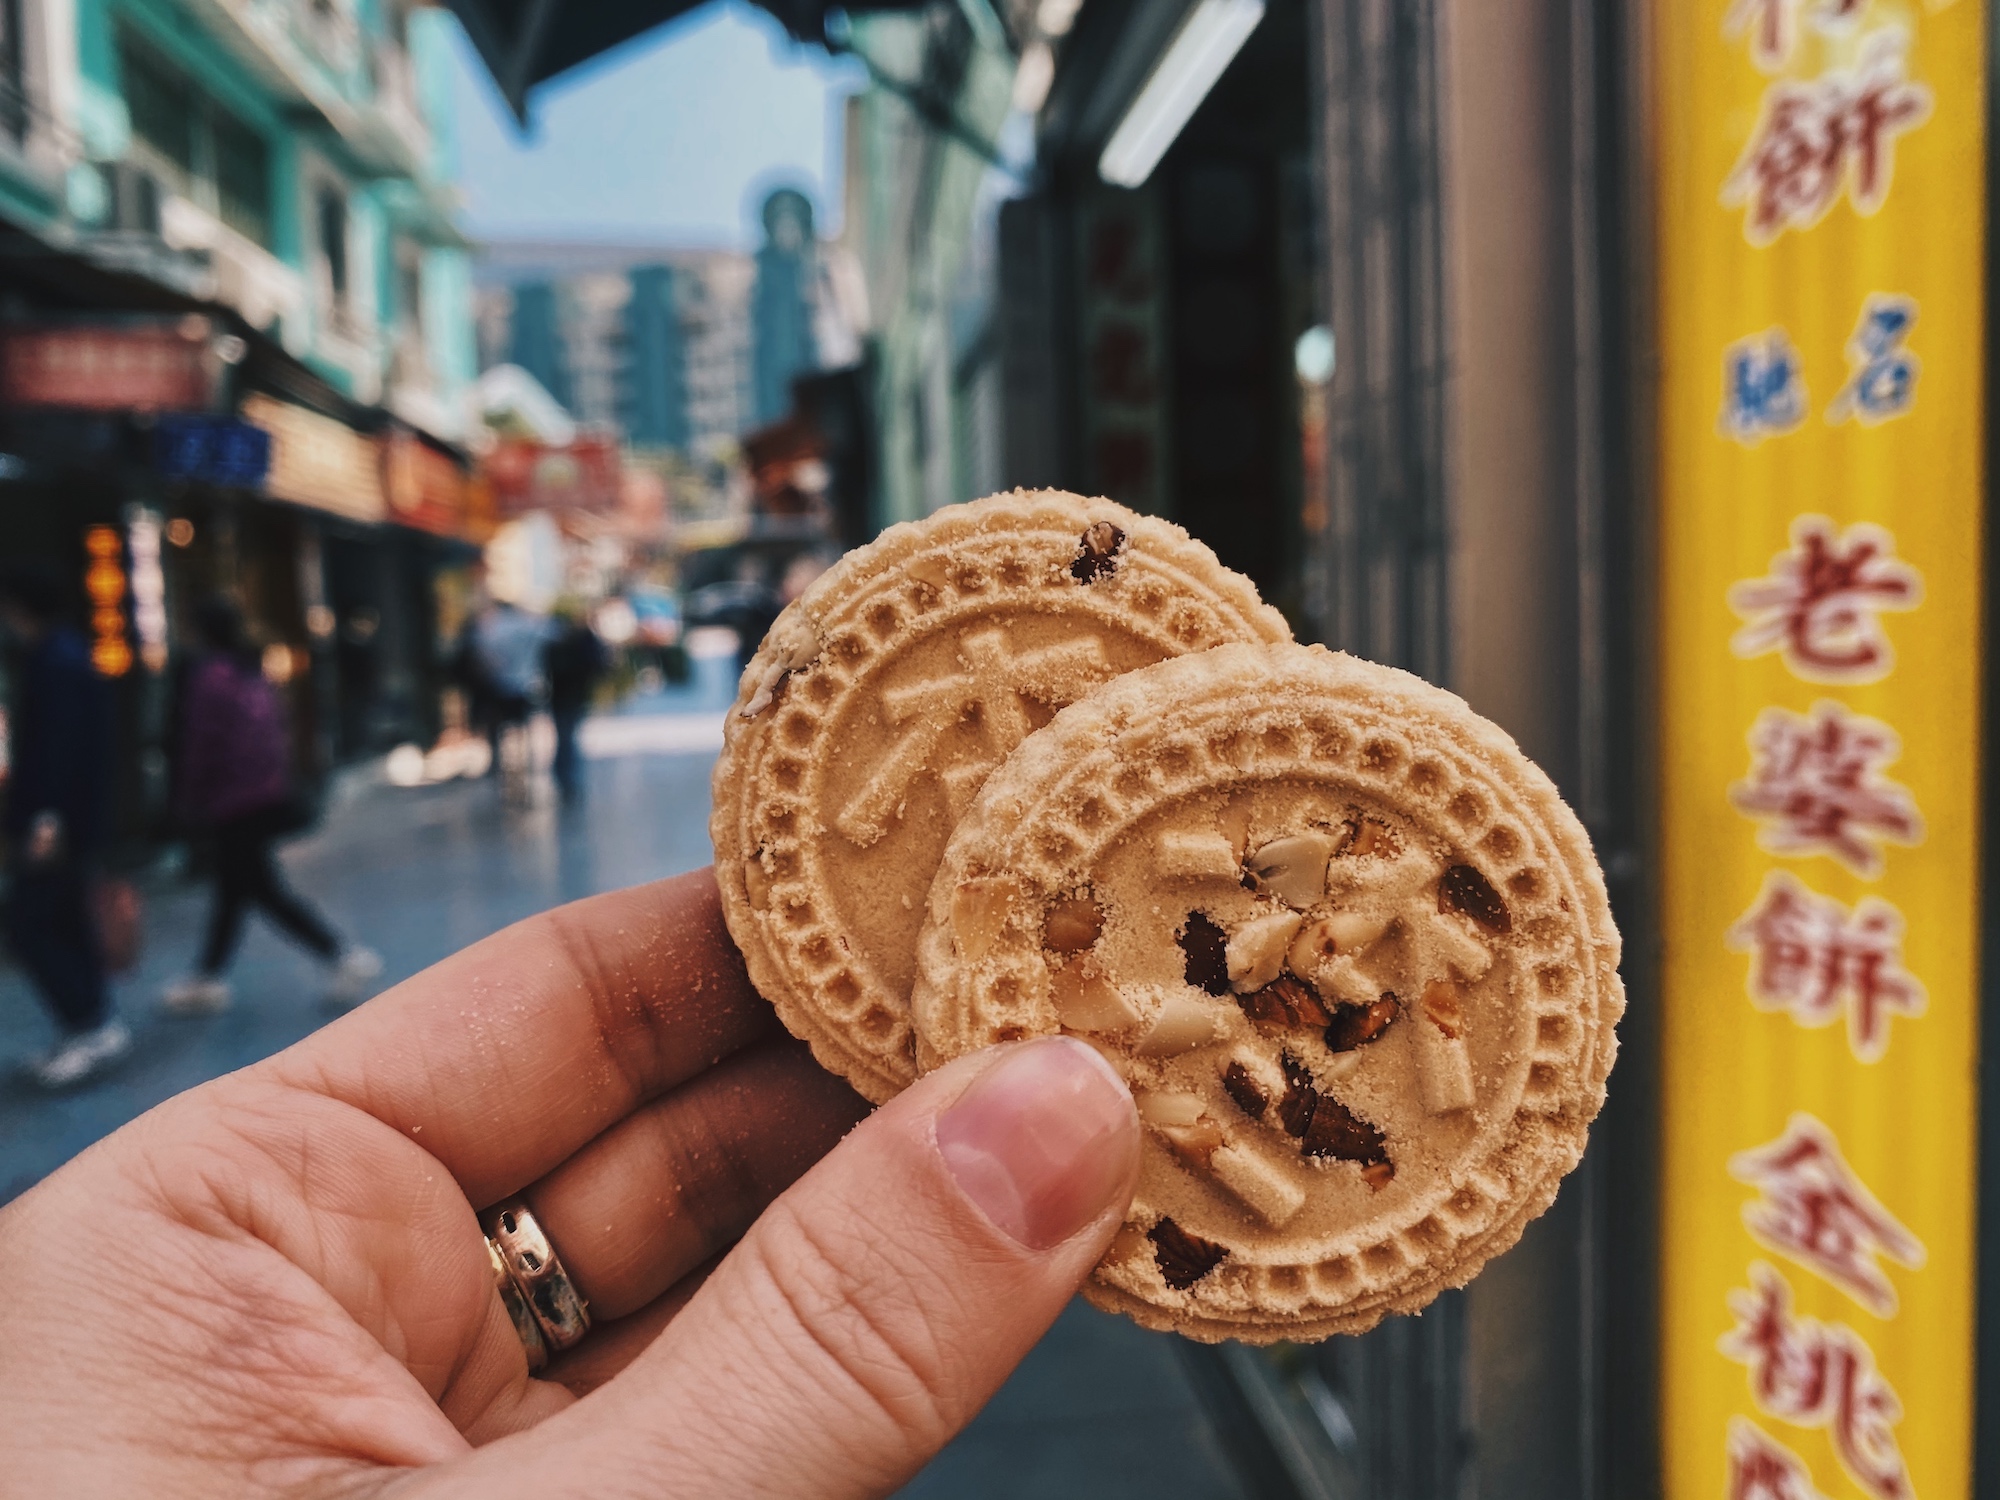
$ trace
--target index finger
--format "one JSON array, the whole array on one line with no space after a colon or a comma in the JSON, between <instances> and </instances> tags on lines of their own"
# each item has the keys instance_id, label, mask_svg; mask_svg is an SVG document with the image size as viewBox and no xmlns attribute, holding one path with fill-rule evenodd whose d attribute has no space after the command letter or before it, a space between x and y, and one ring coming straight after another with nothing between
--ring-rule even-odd
<instances>
[{"instance_id":1,"label":"index finger","mask_svg":"<svg viewBox=\"0 0 2000 1500\"><path fill-rule=\"evenodd\" d=\"M756 993L723 923L712 871L704 870L563 906L516 924L438 963L265 1063L282 1081L347 1102L412 1138L451 1171L475 1206L495 1201L536 1180L638 1106L778 1030L772 1008Z\"/></svg>"}]
</instances>

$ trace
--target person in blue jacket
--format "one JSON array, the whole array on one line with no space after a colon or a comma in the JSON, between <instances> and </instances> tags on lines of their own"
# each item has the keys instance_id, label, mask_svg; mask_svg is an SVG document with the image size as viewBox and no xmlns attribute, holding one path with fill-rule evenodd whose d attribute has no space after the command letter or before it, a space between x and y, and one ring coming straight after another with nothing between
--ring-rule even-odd
<instances>
[{"instance_id":1,"label":"person in blue jacket","mask_svg":"<svg viewBox=\"0 0 2000 1500\"><path fill-rule=\"evenodd\" d=\"M66 589L52 569L20 562L0 571L0 620L15 650L3 834L10 885L4 925L15 956L35 985L63 1034L56 1047L34 1067L40 1081L51 1088L71 1087L99 1073L130 1049L130 1032L112 1013L90 892L106 823L112 736L111 702L107 686L93 668L84 636L64 621Z\"/></svg>"}]
</instances>

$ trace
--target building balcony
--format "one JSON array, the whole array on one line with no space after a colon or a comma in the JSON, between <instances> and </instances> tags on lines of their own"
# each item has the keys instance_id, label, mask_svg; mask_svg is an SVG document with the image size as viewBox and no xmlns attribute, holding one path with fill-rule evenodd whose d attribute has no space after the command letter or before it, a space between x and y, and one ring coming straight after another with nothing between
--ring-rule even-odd
<instances>
[{"instance_id":1,"label":"building balcony","mask_svg":"<svg viewBox=\"0 0 2000 1500\"><path fill-rule=\"evenodd\" d=\"M465 421L462 400L454 401L442 389L430 359L429 350L420 335L405 326L391 344L384 405L403 420L437 438L458 442L463 436Z\"/></svg>"},{"instance_id":2,"label":"building balcony","mask_svg":"<svg viewBox=\"0 0 2000 1500\"><path fill-rule=\"evenodd\" d=\"M425 173L431 158L431 139L417 107L407 59L396 48L369 45L344 13L322 11L299 0L188 0L189 8L228 50L285 103L310 109L322 117L366 169L386 175L416 177Z\"/></svg>"},{"instance_id":3,"label":"building balcony","mask_svg":"<svg viewBox=\"0 0 2000 1500\"><path fill-rule=\"evenodd\" d=\"M188 198L167 192L159 202L159 239L164 249L206 262L208 283L197 295L232 306L252 327L273 332L294 356L303 353L310 334L306 316L308 301L306 283L301 274Z\"/></svg>"}]
</instances>

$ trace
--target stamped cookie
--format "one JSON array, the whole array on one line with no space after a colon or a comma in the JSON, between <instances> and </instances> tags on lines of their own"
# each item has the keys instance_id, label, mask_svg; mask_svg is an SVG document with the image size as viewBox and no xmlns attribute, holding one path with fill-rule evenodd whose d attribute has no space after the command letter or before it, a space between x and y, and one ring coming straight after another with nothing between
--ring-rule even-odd
<instances>
[{"instance_id":1,"label":"stamped cookie","mask_svg":"<svg viewBox=\"0 0 2000 1500\"><path fill-rule=\"evenodd\" d=\"M1054 492L1018 492L940 511L923 522L896 526L841 561L783 613L746 669L715 772L711 832L726 921L756 985L823 1064L879 1103L915 1079L909 998L925 899L951 830L989 773L1032 731L1097 684L1131 669L1227 642L1288 640L1288 628L1249 585L1179 528L1112 504Z\"/></svg>"},{"instance_id":2,"label":"stamped cookie","mask_svg":"<svg viewBox=\"0 0 2000 1500\"><path fill-rule=\"evenodd\" d=\"M954 834L929 897L913 1000L924 1069L997 1041L1063 1031L1090 1040L1130 1079L1147 1135L1133 1211L1086 1291L1096 1304L1204 1340L1305 1340L1368 1329L1388 1313L1418 1310L1512 1244L1580 1158L1616 1049L1619 941L1587 836L1542 772L1460 700L1409 675L1315 647L1234 645L1162 663L1109 684L1035 734L992 776Z\"/></svg>"}]
</instances>

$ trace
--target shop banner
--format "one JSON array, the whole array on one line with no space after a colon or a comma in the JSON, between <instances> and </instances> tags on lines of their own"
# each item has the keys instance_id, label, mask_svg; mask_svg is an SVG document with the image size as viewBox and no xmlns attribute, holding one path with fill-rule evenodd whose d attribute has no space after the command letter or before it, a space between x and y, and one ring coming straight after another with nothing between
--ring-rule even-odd
<instances>
[{"instance_id":1,"label":"shop banner","mask_svg":"<svg viewBox=\"0 0 2000 1500\"><path fill-rule=\"evenodd\" d=\"M1966 1500L1972 1486L1982 544L1986 8L1982 0L1689 0L1654 7L1659 172L1664 1022L1663 1456L1668 1500Z\"/></svg>"},{"instance_id":2,"label":"shop banner","mask_svg":"<svg viewBox=\"0 0 2000 1500\"><path fill-rule=\"evenodd\" d=\"M604 433L581 433L568 446L552 447L528 439L502 438L480 459L480 468L501 518L512 518L538 511L586 511L609 515L619 507L622 481L621 456L616 438Z\"/></svg>"},{"instance_id":3,"label":"shop banner","mask_svg":"<svg viewBox=\"0 0 2000 1500\"><path fill-rule=\"evenodd\" d=\"M361 523L383 522L387 509L376 442L327 416L258 393L245 398L240 411L245 421L269 434L271 447L265 489L275 499L324 510Z\"/></svg>"},{"instance_id":4,"label":"shop banner","mask_svg":"<svg viewBox=\"0 0 2000 1500\"><path fill-rule=\"evenodd\" d=\"M0 405L64 407L93 410L197 410L208 406L214 394L218 364L208 356L208 320L198 317L167 323L28 327L0 330Z\"/></svg>"},{"instance_id":5,"label":"shop banner","mask_svg":"<svg viewBox=\"0 0 2000 1500\"><path fill-rule=\"evenodd\" d=\"M459 463L410 432L392 429L381 437L381 464L384 493L388 504L389 519L402 525L450 538L465 534L468 479Z\"/></svg>"}]
</instances>

